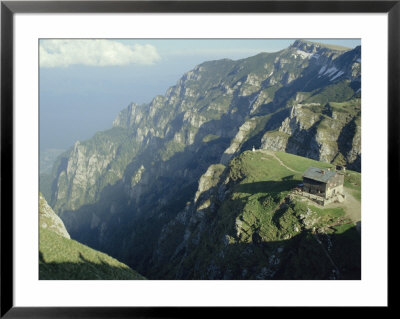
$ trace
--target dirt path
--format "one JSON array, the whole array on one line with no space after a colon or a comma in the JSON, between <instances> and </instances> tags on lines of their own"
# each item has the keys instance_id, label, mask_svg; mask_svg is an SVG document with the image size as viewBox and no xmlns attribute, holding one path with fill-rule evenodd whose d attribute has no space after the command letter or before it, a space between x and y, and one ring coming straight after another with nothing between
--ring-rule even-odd
<instances>
[{"instance_id":1,"label":"dirt path","mask_svg":"<svg viewBox=\"0 0 400 319\"><path fill-rule=\"evenodd\" d=\"M361 202L354 198L351 194L351 189L344 187L344 192L346 196L345 202L341 203L333 203L329 205L326 206L329 207L339 207L344 209L346 213L346 217L350 218L354 223L359 233L361 233Z\"/></svg>"},{"instance_id":2,"label":"dirt path","mask_svg":"<svg viewBox=\"0 0 400 319\"><path fill-rule=\"evenodd\" d=\"M271 156L279 162L281 166L282 166L291 171L295 173L301 173L301 172L294 170L286 165L278 158L274 152L267 150L261 150L261 152L266 153L264 154L269 155Z\"/></svg>"},{"instance_id":3,"label":"dirt path","mask_svg":"<svg viewBox=\"0 0 400 319\"><path fill-rule=\"evenodd\" d=\"M361 203L351 195L351 189L344 187L344 192L346 196L345 202L341 203L333 203L327 206L328 207L339 207L344 208L347 217L351 218L355 223L361 221Z\"/></svg>"},{"instance_id":4,"label":"dirt path","mask_svg":"<svg viewBox=\"0 0 400 319\"><path fill-rule=\"evenodd\" d=\"M345 216L351 219L356 227L360 234L361 232L361 203L351 195L351 189L344 187L344 191L346 198L343 203L337 203L337 202L329 204L323 206L309 199L306 199L307 203L322 209L329 208L343 208L345 212Z\"/></svg>"}]
</instances>

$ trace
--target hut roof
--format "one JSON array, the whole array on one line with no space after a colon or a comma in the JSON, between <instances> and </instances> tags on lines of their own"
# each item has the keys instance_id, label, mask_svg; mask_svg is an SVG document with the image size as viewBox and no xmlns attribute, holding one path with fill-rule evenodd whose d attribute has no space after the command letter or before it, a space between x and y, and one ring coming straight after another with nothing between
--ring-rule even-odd
<instances>
[{"instance_id":1,"label":"hut roof","mask_svg":"<svg viewBox=\"0 0 400 319\"><path fill-rule=\"evenodd\" d=\"M326 183L332 178L336 175L336 172L330 170L317 168L315 167L310 167L304 172L303 177L321 182Z\"/></svg>"}]
</instances>

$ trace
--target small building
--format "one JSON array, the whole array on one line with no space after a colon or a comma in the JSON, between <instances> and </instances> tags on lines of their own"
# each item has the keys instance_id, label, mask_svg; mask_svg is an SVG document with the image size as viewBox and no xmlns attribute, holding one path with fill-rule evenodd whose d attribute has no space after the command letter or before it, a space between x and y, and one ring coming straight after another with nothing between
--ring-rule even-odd
<instances>
[{"instance_id":1,"label":"small building","mask_svg":"<svg viewBox=\"0 0 400 319\"><path fill-rule=\"evenodd\" d=\"M343 186L344 182L344 175L333 170L327 169L322 169L314 167L309 167L303 175L303 193L307 193L313 195L320 198L315 198L323 202L323 204L337 200L340 201L344 200Z\"/></svg>"}]
</instances>

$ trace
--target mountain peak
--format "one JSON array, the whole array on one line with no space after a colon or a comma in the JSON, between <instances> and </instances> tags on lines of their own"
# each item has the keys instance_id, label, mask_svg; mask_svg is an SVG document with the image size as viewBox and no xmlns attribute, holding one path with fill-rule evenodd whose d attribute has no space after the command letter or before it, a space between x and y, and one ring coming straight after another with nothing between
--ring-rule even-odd
<instances>
[{"instance_id":1,"label":"mountain peak","mask_svg":"<svg viewBox=\"0 0 400 319\"><path fill-rule=\"evenodd\" d=\"M322 46L318 43L316 43L304 40L297 40L290 46L293 48L297 48L295 49L301 50L308 53L314 53L318 51L321 47Z\"/></svg>"},{"instance_id":2,"label":"mountain peak","mask_svg":"<svg viewBox=\"0 0 400 319\"><path fill-rule=\"evenodd\" d=\"M309 53L314 53L320 49L325 48L338 51L346 51L350 49L351 48L343 47L344 46L326 44L299 39L294 42L291 46L292 48L296 48Z\"/></svg>"}]
</instances>

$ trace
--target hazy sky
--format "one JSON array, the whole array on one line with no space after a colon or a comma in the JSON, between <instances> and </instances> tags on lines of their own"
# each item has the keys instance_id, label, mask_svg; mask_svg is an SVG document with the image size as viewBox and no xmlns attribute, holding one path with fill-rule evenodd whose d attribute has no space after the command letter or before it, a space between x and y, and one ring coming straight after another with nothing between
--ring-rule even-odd
<instances>
[{"instance_id":1,"label":"hazy sky","mask_svg":"<svg viewBox=\"0 0 400 319\"><path fill-rule=\"evenodd\" d=\"M268 40L262 39L225 40L220 39L190 40L147 39L137 40L75 40L62 39L58 40L40 40L40 148L68 148L77 140L83 140L91 137L95 132L111 128L113 120L119 112L131 102L149 103L155 95L163 95L169 87L175 85L182 75L204 61L226 58L235 60L251 56L261 52L274 52L288 47L295 40L291 39ZM360 40L349 40L337 39L327 40L315 39L311 41L340 45L352 48L360 44Z\"/></svg>"}]
</instances>

